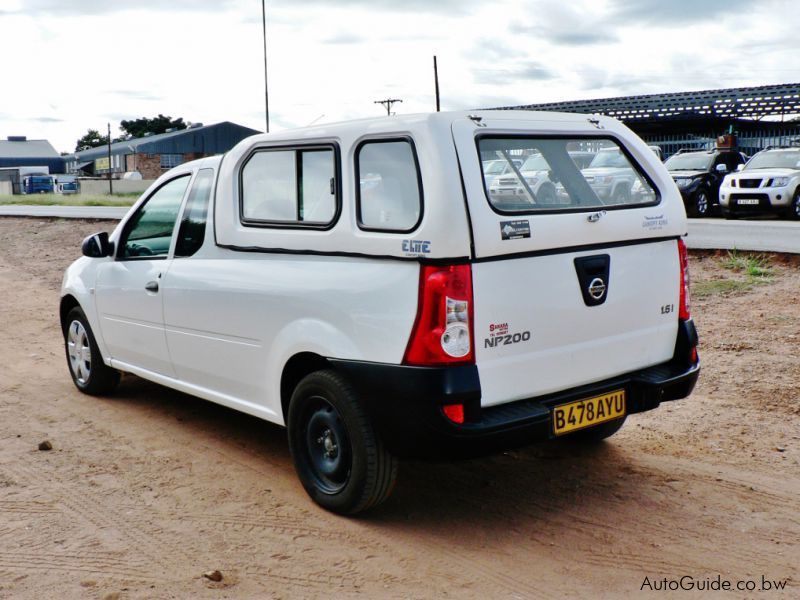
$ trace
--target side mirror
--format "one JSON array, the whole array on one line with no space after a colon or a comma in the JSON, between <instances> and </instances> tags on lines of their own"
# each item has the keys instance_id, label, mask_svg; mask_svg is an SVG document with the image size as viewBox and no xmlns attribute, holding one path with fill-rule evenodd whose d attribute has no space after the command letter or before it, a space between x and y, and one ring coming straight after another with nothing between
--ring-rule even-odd
<instances>
[{"instance_id":1,"label":"side mirror","mask_svg":"<svg viewBox=\"0 0 800 600\"><path fill-rule=\"evenodd\" d=\"M745 164L743 163L738 165L737 166L736 171L739 172L743 171Z\"/></svg>"},{"instance_id":2,"label":"side mirror","mask_svg":"<svg viewBox=\"0 0 800 600\"><path fill-rule=\"evenodd\" d=\"M727 165L723 163L716 165L715 170L719 173L727 173L728 171Z\"/></svg>"},{"instance_id":3,"label":"side mirror","mask_svg":"<svg viewBox=\"0 0 800 600\"><path fill-rule=\"evenodd\" d=\"M109 240L109 236L107 232L101 232L88 236L82 243L82 251L83 255L92 258L100 258L110 256L113 252L113 244Z\"/></svg>"}]
</instances>

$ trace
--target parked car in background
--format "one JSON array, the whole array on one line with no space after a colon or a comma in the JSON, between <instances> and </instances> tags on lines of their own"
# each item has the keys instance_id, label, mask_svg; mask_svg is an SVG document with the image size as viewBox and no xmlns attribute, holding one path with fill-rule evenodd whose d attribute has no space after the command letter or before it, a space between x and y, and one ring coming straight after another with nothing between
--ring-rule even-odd
<instances>
[{"instance_id":1,"label":"parked car in background","mask_svg":"<svg viewBox=\"0 0 800 600\"><path fill-rule=\"evenodd\" d=\"M582 173L586 181L601 200L627 203L631 201L633 184L639 178L632 167L629 159L618 146L606 145L599 150L587 168L583 169ZM645 186L645 191L649 190L649 186Z\"/></svg>"},{"instance_id":2,"label":"parked car in background","mask_svg":"<svg viewBox=\"0 0 800 600\"><path fill-rule=\"evenodd\" d=\"M720 186L726 174L733 172L742 164L746 163L746 156L739 151L715 149L706 151L680 151L669 158L664 164L672 176L682 195L688 217L706 217L710 216L719 209L719 194Z\"/></svg>"},{"instance_id":3,"label":"parked car in background","mask_svg":"<svg viewBox=\"0 0 800 600\"><path fill-rule=\"evenodd\" d=\"M487 188L499 177L509 173L513 173L513 169L509 161L504 158L502 159L489 160L483 162L483 169L484 179ZM522 166L524 159L511 158L511 163L518 169Z\"/></svg>"},{"instance_id":4,"label":"parked car in background","mask_svg":"<svg viewBox=\"0 0 800 600\"><path fill-rule=\"evenodd\" d=\"M657 156L660 161L663 161L663 152L660 146L656 145L649 145L650 150Z\"/></svg>"},{"instance_id":5,"label":"parked car in background","mask_svg":"<svg viewBox=\"0 0 800 600\"><path fill-rule=\"evenodd\" d=\"M757 213L776 213L783 217L791 219L800 219L800 147L769 148L755 154L740 171L726 176L720 188L720 204L725 218L732 219L743 215Z\"/></svg>"},{"instance_id":6,"label":"parked car in background","mask_svg":"<svg viewBox=\"0 0 800 600\"><path fill-rule=\"evenodd\" d=\"M548 163L541 153L535 153L527 158L519 168L520 173L526 183L521 182L520 178L513 171L505 175L498 177L487 187L489 195L501 202L519 202L523 204L552 203L556 202L556 189L554 183L550 180L548 175L550 167Z\"/></svg>"},{"instance_id":7,"label":"parked car in background","mask_svg":"<svg viewBox=\"0 0 800 600\"><path fill-rule=\"evenodd\" d=\"M53 193L55 190L54 178L49 175L28 175L23 178L23 194L36 194Z\"/></svg>"},{"instance_id":8,"label":"parked car in background","mask_svg":"<svg viewBox=\"0 0 800 600\"><path fill-rule=\"evenodd\" d=\"M689 310L687 224L681 199L667 171L642 141L620 122L605 117L525 111L484 111L386 117L251 136L223 155L181 164L156 180L112 232L87 237L81 257L64 272L59 312L68 369L76 388L89 395L111 393L123 371L287 427L290 452L300 481L313 501L336 513L352 514L381 504L393 490L399 457L473 456L549 439L595 443L618 432L628 416L689 396L700 372L696 332ZM559 180L566 195L555 204L539 199L487 195L480 156L517 153L531 156L525 174L548 173L547 180ZM639 198L596 194L568 152L581 145L608 148L616 169L630 171L648 192Z\"/></svg>"}]
</instances>

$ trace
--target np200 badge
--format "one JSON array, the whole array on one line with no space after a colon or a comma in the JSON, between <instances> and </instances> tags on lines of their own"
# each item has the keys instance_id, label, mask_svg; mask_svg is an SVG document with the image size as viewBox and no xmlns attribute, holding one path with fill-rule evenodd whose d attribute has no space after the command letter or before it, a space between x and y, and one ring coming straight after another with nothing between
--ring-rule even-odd
<instances>
[{"instance_id":1,"label":"np200 badge","mask_svg":"<svg viewBox=\"0 0 800 600\"><path fill-rule=\"evenodd\" d=\"M529 341L531 337L530 331L523 331L525 332L510 334L500 335L490 338L485 338L484 343L484 348L489 348Z\"/></svg>"}]
</instances>

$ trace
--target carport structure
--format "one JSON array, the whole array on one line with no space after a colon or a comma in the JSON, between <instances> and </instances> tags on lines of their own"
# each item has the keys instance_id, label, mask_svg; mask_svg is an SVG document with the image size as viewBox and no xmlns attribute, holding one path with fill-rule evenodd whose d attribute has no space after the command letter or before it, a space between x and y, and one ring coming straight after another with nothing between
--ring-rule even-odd
<instances>
[{"instance_id":1,"label":"carport structure","mask_svg":"<svg viewBox=\"0 0 800 600\"><path fill-rule=\"evenodd\" d=\"M800 137L800 83L735 88L570 101L502 107L506 109L571 112L608 115L622 121L650 143L660 145L666 157L682 148L702 149L713 143L717 137L731 131L737 132L740 149L750 154L768 146L785 145Z\"/></svg>"}]
</instances>

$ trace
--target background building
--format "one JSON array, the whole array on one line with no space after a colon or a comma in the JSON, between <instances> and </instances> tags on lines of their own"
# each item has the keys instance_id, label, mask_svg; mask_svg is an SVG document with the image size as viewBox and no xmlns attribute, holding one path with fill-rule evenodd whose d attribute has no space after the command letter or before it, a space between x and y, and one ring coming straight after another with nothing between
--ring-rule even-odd
<instances>
[{"instance_id":1,"label":"background building","mask_svg":"<svg viewBox=\"0 0 800 600\"><path fill-rule=\"evenodd\" d=\"M632 96L504 107L502 109L518 109L602 114L621 120L650 144L660 145L666 158L680 149L704 149L713 145L718 137L732 132L736 134L739 149L750 155L768 146L788 145L800 136L800 120L790 118L800 116L800 84L780 84L778 85Z\"/></svg>"},{"instance_id":2,"label":"background building","mask_svg":"<svg viewBox=\"0 0 800 600\"><path fill-rule=\"evenodd\" d=\"M110 168L113 177L119 177L126 172L138 171L145 180L155 179L168 169L191 160L223 153L227 151L244 138L259 133L259 131L226 121L208 126L196 123L185 129L112 143L110 165L108 145L77 152L66 156L66 172L86 176L107 176Z\"/></svg>"},{"instance_id":3,"label":"background building","mask_svg":"<svg viewBox=\"0 0 800 600\"><path fill-rule=\"evenodd\" d=\"M0 140L0 167L48 167L41 172L58 173L64 173L64 160L47 140L29 140L24 136L10 136L4 140Z\"/></svg>"}]
</instances>

